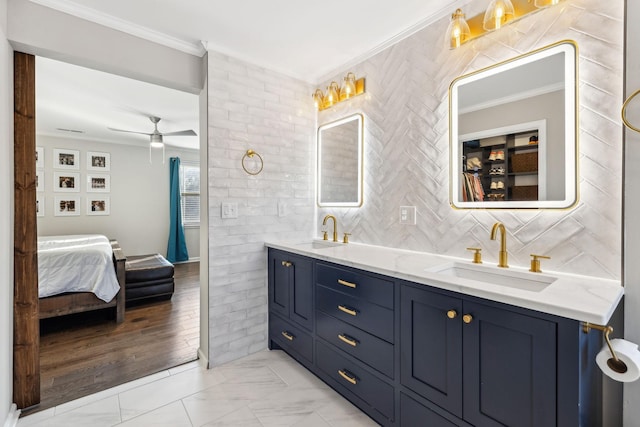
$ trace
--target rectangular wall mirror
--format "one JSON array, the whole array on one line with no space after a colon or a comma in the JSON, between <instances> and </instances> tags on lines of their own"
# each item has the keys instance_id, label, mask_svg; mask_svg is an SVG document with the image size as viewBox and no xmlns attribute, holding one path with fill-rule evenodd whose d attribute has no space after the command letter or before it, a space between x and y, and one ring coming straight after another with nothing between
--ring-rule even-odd
<instances>
[{"instance_id":1,"label":"rectangular wall mirror","mask_svg":"<svg viewBox=\"0 0 640 427\"><path fill-rule=\"evenodd\" d=\"M571 41L564 41L455 79L450 87L450 199L452 206L460 208L569 208L578 202L577 157L577 45Z\"/></svg>"},{"instance_id":2,"label":"rectangular wall mirror","mask_svg":"<svg viewBox=\"0 0 640 427\"><path fill-rule=\"evenodd\" d=\"M362 164L363 136L363 126L364 120L362 114L355 114L333 122L325 124L319 127L317 137L318 162L317 167L317 204L322 207L360 207L363 201Z\"/></svg>"}]
</instances>

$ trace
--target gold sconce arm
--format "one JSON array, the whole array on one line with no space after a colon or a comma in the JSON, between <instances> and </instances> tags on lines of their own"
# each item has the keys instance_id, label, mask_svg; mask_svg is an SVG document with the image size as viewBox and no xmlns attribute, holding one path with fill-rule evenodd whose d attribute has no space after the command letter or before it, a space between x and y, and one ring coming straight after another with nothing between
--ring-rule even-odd
<instances>
[{"instance_id":1,"label":"gold sconce arm","mask_svg":"<svg viewBox=\"0 0 640 427\"><path fill-rule=\"evenodd\" d=\"M585 321L582 326L583 326L583 333L589 333L593 329L603 331L603 335L606 343L612 356L608 361L607 359L607 364L614 372L621 373L625 373L628 369L626 365L623 361L618 358L612 346L610 341L609 336L613 331L613 327L608 325L604 326L590 323Z\"/></svg>"},{"instance_id":2,"label":"gold sconce arm","mask_svg":"<svg viewBox=\"0 0 640 427\"><path fill-rule=\"evenodd\" d=\"M626 110L630 101L634 98L639 94L640 94L640 89L638 90L637 90L628 97L623 104L621 112L621 114L624 125L630 129L640 133L640 128L638 128L634 126L627 120L626 115Z\"/></svg>"}]
</instances>

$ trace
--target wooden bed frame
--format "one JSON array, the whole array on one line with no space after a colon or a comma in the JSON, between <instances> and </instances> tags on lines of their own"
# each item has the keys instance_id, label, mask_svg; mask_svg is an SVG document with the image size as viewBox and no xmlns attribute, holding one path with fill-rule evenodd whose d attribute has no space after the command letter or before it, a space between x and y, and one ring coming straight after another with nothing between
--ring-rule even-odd
<instances>
[{"instance_id":1,"label":"wooden bed frame","mask_svg":"<svg viewBox=\"0 0 640 427\"><path fill-rule=\"evenodd\" d=\"M126 257L119 244L116 240L110 240L111 245L113 252L113 260L117 278L120 286L119 292L110 302L106 303L90 292L73 292L56 295L39 299L39 318L42 319L77 313L103 309L112 307L116 307L116 322L120 323L124 321L125 313L125 267Z\"/></svg>"}]
</instances>

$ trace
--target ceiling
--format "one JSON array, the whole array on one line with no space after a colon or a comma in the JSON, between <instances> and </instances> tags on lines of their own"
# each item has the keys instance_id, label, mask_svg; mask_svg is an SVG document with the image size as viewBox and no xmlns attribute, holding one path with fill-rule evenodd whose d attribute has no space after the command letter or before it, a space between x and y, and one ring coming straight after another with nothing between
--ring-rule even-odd
<instances>
[{"instance_id":1,"label":"ceiling","mask_svg":"<svg viewBox=\"0 0 640 427\"><path fill-rule=\"evenodd\" d=\"M344 70L453 11L468 0L364 0L308 2L296 0L224 0L81 0L30 0L40 4L199 56L205 52L205 47L314 84L321 82L337 70ZM38 133L60 135L58 128L83 130L84 134L63 133L69 136L113 142L147 144L146 136L105 131L111 127L150 133L154 128L147 116L155 115L164 119L158 124L161 133L193 128L198 133L198 96L46 59L39 58L37 62L37 115ZM165 140L166 144L198 148L198 137L178 137Z\"/></svg>"}]
</instances>

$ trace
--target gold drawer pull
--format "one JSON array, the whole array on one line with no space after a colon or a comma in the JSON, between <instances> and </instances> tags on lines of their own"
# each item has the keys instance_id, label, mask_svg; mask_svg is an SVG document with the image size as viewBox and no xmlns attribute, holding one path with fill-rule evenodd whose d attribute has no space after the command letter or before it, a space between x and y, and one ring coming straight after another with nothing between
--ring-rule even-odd
<instances>
[{"instance_id":1,"label":"gold drawer pull","mask_svg":"<svg viewBox=\"0 0 640 427\"><path fill-rule=\"evenodd\" d=\"M295 336L291 335L290 333L286 331L282 331L281 333L287 340L292 341L294 340Z\"/></svg>"},{"instance_id":2,"label":"gold drawer pull","mask_svg":"<svg viewBox=\"0 0 640 427\"><path fill-rule=\"evenodd\" d=\"M338 309L350 315L355 316L357 315L357 311L355 309L351 309L346 307L342 305L338 305Z\"/></svg>"},{"instance_id":3,"label":"gold drawer pull","mask_svg":"<svg viewBox=\"0 0 640 427\"><path fill-rule=\"evenodd\" d=\"M352 384L355 385L357 384L357 378L354 376L350 375L346 372L342 370L338 370L339 375L347 381Z\"/></svg>"},{"instance_id":4,"label":"gold drawer pull","mask_svg":"<svg viewBox=\"0 0 640 427\"><path fill-rule=\"evenodd\" d=\"M291 267L292 265L292 263L288 261L282 261L282 266L287 267Z\"/></svg>"},{"instance_id":5,"label":"gold drawer pull","mask_svg":"<svg viewBox=\"0 0 640 427\"><path fill-rule=\"evenodd\" d=\"M339 279L338 280L337 282L342 285L351 288L356 288L357 284L350 282Z\"/></svg>"},{"instance_id":6,"label":"gold drawer pull","mask_svg":"<svg viewBox=\"0 0 640 427\"><path fill-rule=\"evenodd\" d=\"M338 334L338 338L342 341L354 347L356 347L358 343L357 340L354 339L342 334Z\"/></svg>"}]
</instances>

